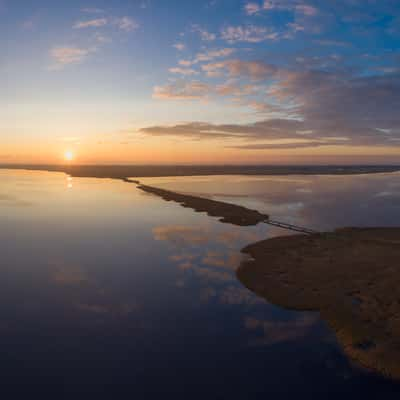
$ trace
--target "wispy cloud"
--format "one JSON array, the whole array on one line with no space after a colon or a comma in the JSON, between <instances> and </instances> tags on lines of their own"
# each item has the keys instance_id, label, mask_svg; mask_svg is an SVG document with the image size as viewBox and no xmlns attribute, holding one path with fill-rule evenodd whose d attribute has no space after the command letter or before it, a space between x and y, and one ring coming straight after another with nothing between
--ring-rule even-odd
<instances>
[{"instance_id":1,"label":"wispy cloud","mask_svg":"<svg viewBox=\"0 0 400 400\"><path fill-rule=\"evenodd\" d=\"M102 9L98 8L93 8L87 7L89 8L82 8L81 11L85 13L98 14L104 13L106 12Z\"/></svg>"},{"instance_id":2,"label":"wispy cloud","mask_svg":"<svg viewBox=\"0 0 400 400\"><path fill-rule=\"evenodd\" d=\"M295 8L296 12L298 12L307 16L316 16L318 13L318 9L310 5L306 4L299 4L301 5L296 5Z\"/></svg>"},{"instance_id":3,"label":"wispy cloud","mask_svg":"<svg viewBox=\"0 0 400 400\"><path fill-rule=\"evenodd\" d=\"M109 27L113 27L125 32L130 32L137 29L139 25L132 17L126 16L121 17L103 16L102 17L82 20L76 22L71 27L77 30L94 29L94 34L84 39L86 43L91 43L85 45L55 46L50 49L50 56L53 62L49 69L52 70L59 70L70 64L78 64L87 59L90 54L98 52L104 44L113 42L110 36L112 31L108 30L106 36L101 28ZM93 14L105 13L102 9L86 8L80 11Z\"/></svg>"},{"instance_id":4,"label":"wispy cloud","mask_svg":"<svg viewBox=\"0 0 400 400\"><path fill-rule=\"evenodd\" d=\"M218 124L195 122L181 124L170 126L153 126L140 129L139 132L147 135L158 136L172 136L199 140L200 139L219 139L223 138L228 139L248 140L253 139L268 139L272 140L283 139L298 139L298 135L292 133L303 126L300 121L280 120L271 120L250 124Z\"/></svg>"},{"instance_id":5,"label":"wispy cloud","mask_svg":"<svg viewBox=\"0 0 400 400\"><path fill-rule=\"evenodd\" d=\"M94 38L97 43L102 44L111 43L112 41L112 39L108 36L102 34L98 32L97 31L94 35Z\"/></svg>"},{"instance_id":6,"label":"wispy cloud","mask_svg":"<svg viewBox=\"0 0 400 400\"><path fill-rule=\"evenodd\" d=\"M221 34L221 38L231 43L241 42L254 43L258 43L267 40L276 40L279 36L277 32L274 32L264 27L257 26L251 25L245 26L229 26L222 29Z\"/></svg>"},{"instance_id":7,"label":"wispy cloud","mask_svg":"<svg viewBox=\"0 0 400 400\"><path fill-rule=\"evenodd\" d=\"M174 67L172 68L170 68L169 71L170 72L174 74L178 74L187 76L191 75L195 75L199 73L196 70L188 68Z\"/></svg>"},{"instance_id":8,"label":"wispy cloud","mask_svg":"<svg viewBox=\"0 0 400 400\"><path fill-rule=\"evenodd\" d=\"M198 25L192 25L192 32L198 33L202 41L214 41L217 39L217 35L203 28Z\"/></svg>"},{"instance_id":9,"label":"wispy cloud","mask_svg":"<svg viewBox=\"0 0 400 400\"><path fill-rule=\"evenodd\" d=\"M233 54L236 50L237 49L231 48L223 48L221 49L209 49L209 50L197 53L193 59L191 60L179 60L179 64L182 66L188 67L192 65L198 64L198 63L210 61L218 58L222 58L227 57Z\"/></svg>"},{"instance_id":10,"label":"wispy cloud","mask_svg":"<svg viewBox=\"0 0 400 400\"><path fill-rule=\"evenodd\" d=\"M317 39L319 40L314 40L314 43L318 44L322 46L327 46L346 47L350 47L351 45L351 43L342 41L326 39Z\"/></svg>"},{"instance_id":11,"label":"wispy cloud","mask_svg":"<svg viewBox=\"0 0 400 400\"><path fill-rule=\"evenodd\" d=\"M107 25L111 25L116 27L120 30L127 32L133 31L139 28L139 24L131 17L127 16L121 17L104 17L81 21L76 22L73 26L74 29L97 28L103 27Z\"/></svg>"},{"instance_id":12,"label":"wispy cloud","mask_svg":"<svg viewBox=\"0 0 400 400\"><path fill-rule=\"evenodd\" d=\"M312 5L304 3L298 0L266 0L262 3L254 2L249 2L245 4L244 9L247 15L252 15L260 13L262 11L278 10L285 11L291 11L308 16L316 16L318 13L318 9Z\"/></svg>"},{"instance_id":13,"label":"wispy cloud","mask_svg":"<svg viewBox=\"0 0 400 400\"><path fill-rule=\"evenodd\" d=\"M176 43L172 46L176 49L180 51L186 50L185 49L186 47L184 43Z\"/></svg>"},{"instance_id":14,"label":"wispy cloud","mask_svg":"<svg viewBox=\"0 0 400 400\"><path fill-rule=\"evenodd\" d=\"M157 99L178 100L193 100L204 99L207 97L211 90L210 86L205 83L198 81L178 81L162 86L155 86L153 93L153 98Z\"/></svg>"},{"instance_id":15,"label":"wispy cloud","mask_svg":"<svg viewBox=\"0 0 400 400\"><path fill-rule=\"evenodd\" d=\"M195 63L209 61L214 59L219 58L227 57L231 55L235 52L235 49L231 48L224 48L220 49L214 49L203 52L197 54L194 60Z\"/></svg>"},{"instance_id":16,"label":"wispy cloud","mask_svg":"<svg viewBox=\"0 0 400 400\"><path fill-rule=\"evenodd\" d=\"M54 62L50 69L61 69L65 66L71 64L76 64L80 63L87 58L90 53L94 51L93 49L82 48L76 47L63 47L55 47L51 49L50 54Z\"/></svg>"},{"instance_id":17,"label":"wispy cloud","mask_svg":"<svg viewBox=\"0 0 400 400\"><path fill-rule=\"evenodd\" d=\"M256 14L260 12L262 8L258 3L250 2L246 4L245 4L244 8L247 15L252 15Z\"/></svg>"},{"instance_id":18,"label":"wispy cloud","mask_svg":"<svg viewBox=\"0 0 400 400\"><path fill-rule=\"evenodd\" d=\"M115 18L113 21L116 26L121 30L125 31L126 32L130 32L135 30L139 28L139 24L136 20L131 17L127 16L126 16L119 18Z\"/></svg>"},{"instance_id":19,"label":"wispy cloud","mask_svg":"<svg viewBox=\"0 0 400 400\"><path fill-rule=\"evenodd\" d=\"M107 18L97 18L99 19L94 19L83 21L79 21L74 24L73 27L75 29L91 28L93 27L95 28L107 25L108 21Z\"/></svg>"},{"instance_id":20,"label":"wispy cloud","mask_svg":"<svg viewBox=\"0 0 400 400\"><path fill-rule=\"evenodd\" d=\"M220 76L222 71L227 71L230 76L248 78L252 80L256 80L272 78L279 70L274 66L261 61L245 61L236 59L238 60L230 60L214 63L206 64L202 66L203 71L204 71L210 76Z\"/></svg>"}]
</instances>

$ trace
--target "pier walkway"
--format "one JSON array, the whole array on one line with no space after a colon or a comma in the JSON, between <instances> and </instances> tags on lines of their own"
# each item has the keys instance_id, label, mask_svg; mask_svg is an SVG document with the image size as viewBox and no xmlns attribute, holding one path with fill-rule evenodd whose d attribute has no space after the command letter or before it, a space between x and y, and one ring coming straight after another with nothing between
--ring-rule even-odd
<instances>
[{"instance_id":1,"label":"pier walkway","mask_svg":"<svg viewBox=\"0 0 400 400\"><path fill-rule=\"evenodd\" d=\"M278 221L270 219L267 219L263 221L267 224L285 229L297 232L308 234L312 234L319 233L316 231L308 228L302 227L295 225Z\"/></svg>"}]
</instances>

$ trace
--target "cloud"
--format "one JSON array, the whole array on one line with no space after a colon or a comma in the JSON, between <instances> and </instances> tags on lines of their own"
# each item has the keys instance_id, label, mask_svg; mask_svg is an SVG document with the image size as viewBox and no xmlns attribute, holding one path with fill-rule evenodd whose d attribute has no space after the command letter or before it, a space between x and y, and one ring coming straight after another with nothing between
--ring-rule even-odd
<instances>
[{"instance_id":1,"label":"cloud","mask_svg":"<svg viewBox=\"0 0 400 400\"><path fill-rule=\"evenodd\" d=\"M400 67L376 67L375 70L381 72L385 74L399 73L400 71Z\"/></svg>"},{"instance_id":2,"label":"cloud","mask_svg":"<svg viewBox=\"0 0 400 400\"><path fill-rule=\"evenodd\" d=\"M128 32L132 31L138 28L139 24L134 20L130 17L126 17L119 18L112 18L112 24L116 26L121 30ZM73 25L73 29L92 28L90 27L96 28L105 26L109 24L110 20L106 18L99 18L95 19L83 21L79 21Z\"/></svg>"},{"instance_id":3,"label":"cloud","mask_svg":"<svg viewBox=\"0 0 400 400\"><path fill-rule=\"evenodd\" d=\"M112 41L113 40L109 37L101 34L97 32L94 35L94 39L95 39L97 43L105 44L106 43L111 43Z\"/></svg>"},{"instance_id":4,"label":"cloud","mask_svg":"<svg viewBox=\"0 0 400 400\"><path fill-rule=\"evenodd\" d=\"M326 141L320 140L321 141L305 140L291 140L285 143L280 139L275 141L279 143L268 142L270 143L257 143L240 145L232 146L227 146L232 149L251 150L265 150L288 149L312 148L324 146L341 145L344 143L340 141L335 142L327 140Z\"/></svg>"},{"instance_id":5,"label":"cloud","mask_svg":"<svg viewBox=\"0 0 400 400\"><path fill-rule=\"evenodd\" d=\"M212 63L206 64L201 67L204 72L206 72L207 76L212 77L218 77L222 75L222 73L226 66L226 63L222 62L215 62L217 63Z\"/></svg>"},{"instance_id":6,"label":"cloud","mask_svg":"<svg viewBox=\"0 0 400 400\"><path fill-rule=\"evenodd\" d=\"M193 61L187 60L179 60L179 65L181 65L185 67L189 67L190 66L193 64Z\"/></svg>"},{"instance_id":7,"label":"cloud","mask_svg":"<svg viewBox=\"0 0 400 400\"><path fill-rule=\"evenodd\" d=\"M400 133L400 118L396 111L400 106L400 74L369 76L353 76L348 73L316 71L289 72L284 79L276 84L270 89L269 94L278 100L283 102L289 99L297 104L298 112L304 120L307 128L326 136L349 136L353 141L362 144L378 144L395 145L394 140Z\"/></svg>"},{"instance_id":8,"label":"cloud","mask_svg":"<svg viewBox=\"0 0 400 400\"><path fill-rule=\"evenodd\" d=\"M198 81L178 81L162 86L156 86L153 91L153 98L158 99L186 100L201 99L206 98L210 91L210 86L205 83Z\"/></svg>"},{"instance_id":9,"label":"cloud","mask_svg":"<svg viewBox=\"0 0 400 400\"><path fill-rule=\"evenodd\" d=\"M245 5L244 9L246 14L251 15L257 14L261 11L269 11L273 10L282 11L290 11L305 15L306 16L316 16L318 13L318 9L312 5L304 3L299 0L264 0L263 3L250 2Z\"/></svg>"},{"instance_id":10,"label":"cloud","mask_svg":"<svg viewBox=\"0 0 400 400\"><path fill-rule=\"evenodd\" d=\"M55 63L50 69L60 69L69 64L77 64L83 61L90 53L95 50L85 48L73 47L55 47L51 49L50 54L53 59Z\"/></svg>"},{"instance_id":11,"label":"cloud","mask_svg":"<svg viewBox=\"0 0 400 400\"><path fill-rule=\"evenodd\" d=\"M217 37L216 34L210 32L203 28L202 28L198 25L192 25L192 32L198 33L199 34L202 41L215 41Z\"/></svg>"},{"instance_id":12,"label":"cloud","mask_svg":"<svg viewBox=\"0 0 400 400\"><path fill-rule=\"evenodd\" d=\"M222 126L198 122L193 122L189 123L181 124L170 126L152 126L139 129L139 132L146 135L155 136L171 136L184 138L197 139L195 140L204 139L236 138L241 136L240 132L233 129L230 131Z\"/></svg>"},{"instance_id":13,"label":"cloud","mask_svg":"<svg viewBox=\"0 0 400 400\"><path fill-rule=\"evenodd\" d=\"M214 63L206 64L202 66L203 71L204 71L210 76L219 76L222 71L227 71L229 76L238 77L243 77L248 78L252 80L259 80L264 79L271 78L279 71L278 68L270 64L268 64L262 61L244 61L236 59L237 60L230 60Z\"/></svg>"},{"instance_id":14,"label":"cloud","mask_svg":"<svg viewBox=\"0 0 400 400\"><path fill-rule=\"evenodd\" d=\"M84 21L80 21L74 24L73 28L76 29L88 28L93 27L101 27L107 25L108 21L106 18L99 18L97 19L88 20Z\"/></svg>"},{"instance_id":15,"label":"cloud","mask_svg":"<svg viewBox=\"0 0 400 400\"><path fill-rule=\"evenodd\" d=\"M224 83L216 86L215 91L218 95L225 96L230 96L241 97L253 94L257 92L262 89L257 85L249 84L241 85L234 81L228 81Z\"/></svg>"},{"instance_id":16,"label":"cloud","mask_svg":"<svg viewBox=\"0 0 400 400\"><path fill-rule=\"evenodd\" d=\"M233 54L236 50L232 48L223 48L221 49L212 49L205 51L197 53L195 57L191 60L181 60L180 59L179 64L186 67L199 63L213 60L217 58L223 58Z\"/></svg>"},{"instance_id":17,"label":"cloud","mask_svg":"<svg viewBox=\"0 0 400 400\"><path fill-rule=\"evenodd\" d=\"M287 26L290 30L290 32L286 34L286 38L290 38L291 37L291 33L295 33L304 31L305 29L305 27L298 23L294 22L292 23L288 23Z\"/></svg>"},{"instance_id":18,"label":"cloud","mask_svg":"<svg viewBox=\"0 0 400 400\"><path fill-rule=\"evenodd\" d=\"M343 32L334 33L309 37L309 46L293 51L294 46L285 47L287 51L279 52L277 62L273 63L276 45L266 54L262 46L240 45L227 45L222 48L203 48L191 57L186 56L179 60L179 65L170 69L171 74L187 75L186 80L172 80L154 88L153 98L179 100L216 100L245 112L251 111L256 124L212 124L205 121L190 121L186 123L163 126L144 126L140 133L150 135L167 135L195 140L226 139L226 146L250 150L310 148L356 146L369 147L383 153L382 146L400 148L400 117L397 111L400 107L400 72L395 51L386 51L369 58L356 54L351 42L342 41ZM274 22L281 24L279 30L259 22L223 24L217 38L233 43L262 43L267 40L288 38L298 32L310 32L317 26L336 19L332 10L352 11L346 7L362 7L362 2L350 0L340 6L336 4L326 10L320 0L301 0L261 1L254 0L243 4L248 15L273 12L285 12L282 16L274 15ZM244 20L266 21L270 19L255 16ZM192 30L202 35L205 29L195 26ZM197 79L192 81L191 74ZM371 1L367 4L377 4Z\"/></svg>"},{"instance_id":19,"label":"cloud","mask_svg":"<svg viewBox=\"0 0 400 400\"><path fill-rule=\"evenodd\" d=\"M226 146L250 150L305 148L328 146L383 146L398 147L400 143L400 117L398 111L400 107L400 73L371 76L354 76L350 73L318 71L293 71L281 70L277 67L262 64L256 68L234 64L227 67L223 62L220 68L231 68L230 72L240 76L256 76L262 79L275 80L265 93L265 105L270 103L279 110L280 105L283 111L291 104L291 109L298 117L269 118L250 124L213 124L196 122L169 126L157 126L140 129L141 133L152 135L167 135L183 137L190 139L215 139L224 138L231 141ZM207 95L235 95L235 87L232 83L232 87L215 89L208 86L204 89ZM250 86L248 93L253 93Z\"/></svg>"},{"instance_id":20,"label":"cloud","mask_svg":"<svg viewBox=\"0 0 400 400\"><path fill-rule=\"evenodd\" d=\"M351 45L350 43L336 40L325 39L321 39L319 40L314 40L313 42L322 46L329 46L346 47L350 47Z\"/></svg>"},{"instance_id":21,"label":"cloud","mask_svg":"<svg viewBox=\"0 0 400 400\"><path fill-rule=\"evenodd\" d=\"M221 58L226 57L234 53L236 49L230 48L224 48L220 49L214 50L209 50L205 52L199 53L195 56L194 63L196 63L203 62L212 60L216 58Z\"/></svg>"},{"instance_id":22,"label":"cloud","mask_svg":"<svg viewBox=\"0 0 400 400\"><path fill-rule=\"evenodd\" d=\"M264 27L257 26L251 25L245 26L229 26L222 29L221 34L221 38L231 43L243 42L252 43L258 43L267 40L274 40L278 39L279 35L277 32L273 32L268 29Z\"/></svg>"},{"instance_id":23,"label":"cloud","mask_svg":"<svg viewBox=\"0 0 400 400\"><path fill-rule=\"evenodd\" d=\"M98 31L96 31L91 38L92 44L94 40L96 43L90 47L66 46L55 46L50 51L50 57L54 60L54 64L49 67L50 70L55 70L60 69L69 64L78 64L85 60L91 53L97 52L100 48L100 44L103 44L112 42L111 38L102 34ZM139 27L139 25L135 20L127 16L122 17L104 17L75 22L73 29L101 28L107 26L113 26L120 30L127 32L131 32ZM92 13L101 13L104 11L100 9L82 9L81 12Z\"/></svg>"},{"instance_id":24,"label":"cloud","mask_svg":"<svg viewBox=\"0 0 400 400\"><path fill-rule=\"evenodd\" d=\"M372 76L359 76L350 71L339 69L335 71L311 70L292 71L262 62L248 62L237 60L232 60L204 66L205 70L211 73L225 68L230 75L239 78L249 78L267 82L269 86L264 98L267 105L272 104L278 108L286 109L298 116L297 119L302 121L302 130L311 132L308 138L314 146L329 145L333 144L331 140L327 141L326 138L339 138L348 137L350 144L358 145L376 145L397 146L400 133L400 118L397 111L400 106L400 73L394 69L389 73ZM348 144L342 139L336 140L335 145Z\"/></svg>"},{"instance_id":25,"label":"cloud","mask_svg":"<svg viewBox=\"0 0 400 400\"><path fill-rule=\"evenodd\" d=\"M229 139L270 139L293 138L298 138L299 134L296 133L297 129L303 129L303 123L295 120L276 120L263 121L251 124L216 124L196 122L187 123L170 126L153 126L140 129L139 132L147 135L156 136L171 136L195 139L218 139L222 138Z\"/></svg>"},{"instance_id":26,"label":"cloud","mask_svg":"<svg viewBox=\"0 0 400 400\"><path fill-rule=\"evenodd\" d=\"M100 14L106 12L102 9L98 8L84 8L80 10L85 13Z\"/></svg>"},{"instance_id":27,"label":"cloud","mask_svg":"<svg viewBox=\"0 0 400 400\"><path fill-rule=\"evenodd\" d=\"M198 73L196 70L188 68L175 67L169 69L169 72L186 76L198 74Z\"/></svg>"},{"instance_id":28,"label":"cloud","mask_svg":"<svg viewBox=\"0 0 400 400\"><path fill-rule=\"evenodd\" d=\"M301 5L297 5L295 8L296 11L307 16L315 16L318 14L318 10L314 7L310 5L304 4L299 4Z\"/></svg>"},{"instance_id":29,"label":"cloud","mask_svg":"<svg viewBox=\"0 0 400 400\"><path fill-rule=\"evenodd\" d=\"M184 49L186 48L185 44L181 43L177 43L173 45L174 48L180 51L186 50Z\"/></svg>"},{"instance_id":30,"label":"cloud","mask_svg":"<svg viewBox=\"0 0 400 400\"><path fill-rule=\"evenodd\" d=\"M124 17L114 19L114 23L119 29L124 31L126 32L130 32L135 30L139 28L139 23L137 22L132 18L128 16L124 16Z\"/></svg>"},{"instance_id":31,"label":"cloud","mask_svg":"<svg viewBox=\"0 0 400 400\"><path fill-rule=\"evenodd\" d=\"M247 61L235 60L231 60L225 63L225 64L231 76L240 76L249 78L255 80L271 78L275 74L277 73L278 69L274 66L261 61Z\"/></svg>"},{"instance_id":32,"label":"cloud","mask_svg":"<svg viewBox=\"0 0 400 400\"><path fill-rule=\"evenodd\" d=\"M251 2L246 4L245 4L244 8L247 15L253 15L258 13L262 10L261 9L260 5L256 3Z\"/></svg>"},{"instance_id":33,"label":"cloud","mask_svg":"<svg viewBox=\"0 0 400 400\"><path fill-rule=\"evenodd\" d=\"M112 25L116 27L120 30L127 32L133 31L139 28L139 24L131 17L127 16L121 17L107 17L109 18L104 17L81 21L76 22L73 26L74 29L97 28L103 27L107 25Z\"/></svg>"}]
</instances>

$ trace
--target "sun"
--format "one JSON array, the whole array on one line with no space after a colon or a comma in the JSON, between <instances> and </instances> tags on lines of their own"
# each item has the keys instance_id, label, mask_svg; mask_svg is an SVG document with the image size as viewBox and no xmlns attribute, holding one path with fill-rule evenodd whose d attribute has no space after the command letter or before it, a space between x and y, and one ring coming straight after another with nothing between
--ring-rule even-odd
<instances>
[{"instance_id":1,"label":"sun","mask_svg":"<svg viewBox=\"0 0 400 400\"><path fill-rule=\"evenodd\" d=\"M68 150L66 152L65 150L64 157L65 161L70 162L74 160L75 156L73 152L74 151Z\"/></svg>"}]
</instances>

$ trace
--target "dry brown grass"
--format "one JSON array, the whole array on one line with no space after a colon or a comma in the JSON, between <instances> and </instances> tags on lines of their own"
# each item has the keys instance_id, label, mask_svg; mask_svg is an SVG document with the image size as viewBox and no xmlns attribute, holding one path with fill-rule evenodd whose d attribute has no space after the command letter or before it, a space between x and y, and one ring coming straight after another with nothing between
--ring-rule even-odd
<instances>
[{"instance_id":1,"label":"dry brown grass","mask_svg":"<svg viewBox=\"0 0 400 400\"><path fill-rule=\"evenodd\" d=\"M400 379L400 228L372 228L368 229L346 228L331 233L317 234L309 236L301 235L275 238L250 245L242 251L254 258L239 268L237 275L241 282L251 290L271 302L290 309L318 311L334 330L346 353L363 365L392 377Z\"/></svg>"},{"instance_id":2,"label":"dry brown grass","mask_svg":"<svg viewBox=\"0 0 400 400\"><path fill-rule=\"evenodd\" d=\"M218 217L221 222L242 226L248 226L255 225L268 219L268 215L259 213L258 211L249 209L239 205L231 204L210 199L187 195L150 186L142 185L138 185L139 188L144 191L158 196L168 201L173 201L179 203L184 207L191 208L197 212L206 212L209 216Z\"/></svg>"}]
</instances>

